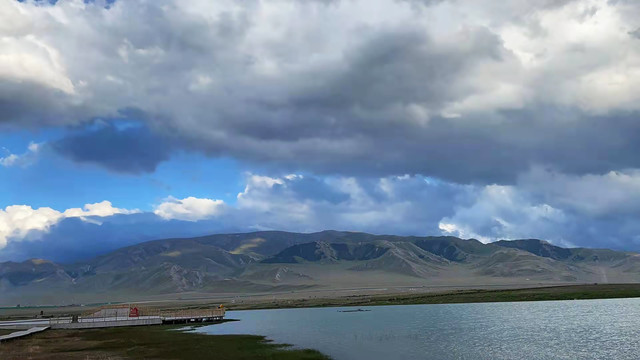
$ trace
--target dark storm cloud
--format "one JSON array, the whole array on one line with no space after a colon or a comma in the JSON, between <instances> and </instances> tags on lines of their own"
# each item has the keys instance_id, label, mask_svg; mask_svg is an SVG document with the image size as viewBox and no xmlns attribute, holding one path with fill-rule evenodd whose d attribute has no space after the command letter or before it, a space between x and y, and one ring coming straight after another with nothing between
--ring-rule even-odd
<instances>
[{"instance_id":1,"label":"dark storm cloud","mask_svg":"<svg viewBox=\"0 0 640 360\"><path fill-rule=\"evenodd\" d=\"M47 14L46 6L15 12L13 18L26 20L3 31L10 36L9 52L43 62L33 69L45 75L28 81L1 82L0 93L1 119L12 126L81 123L96 117L111 117L123 108L136 107L145 114L144 121L151 130L179 147L216 156L228 156L281 169L345 175L423 174L462 183L512 183L519 173L539 164L573 173L603 172L640 165L631 154L637 150L636 102L622 90L606 92L597 80L620 75L597 73L603 69L618 69L632 60L603 56L626 43L584 41L548 49L527 47L505 35L502 26L513 26L528 42L554 36L554 29L540 19L548 13L567 10L567 23L586 27L602 24L599 11L586 11L579 1L559 0L478 3L459 0L450 3L480 18L491 16L493 21L474 21L473 15L463 18L430 0L419 11L404 1L376 0L376 13L385 13L384 19L357 15L371 9L371 3L361 1L293 2L288 4L251 2L215 4L196 1L189 7L169 0L158 3L115 2L109 9L89 5L82 11L63 2L56 5L57 11L85 21L66 23L51 15L46 18L52 31L42 33L25 14ZM114 170L137 173L151 171L170 154L151 133L105 129L94 134L84 135L56 144L59 151L80 162L93 162ZM449 19L432 26L424 17ZM30 33L37 34L38 42L22 41ZM86 35L74 41L67 40L80 30ZM16 67L14 76L25 77L30 75ZM528 66L527 61L544 62L545 66Z\"/></svg>"},{"instance_id":2,"label":"dark storm cloud","mask_svg":"<svg viewBox=\"0 0 640 360\"><path fill-rule=\"evenodd\" d=\"M229 121L219 124L221 129L240 138L229 138L229 143L221 146L232 148L232 141L241 140L240 146L256 146L273 141L294 146L300 142L309 141L309 145L313 146L314 139L337 140L353 140L359 137L379 140L397 135L429 131L421 126L420 122L426 122L429 114L419 114L420 108L441 109L445 102L454 100L465 89L456 89L456 83L470 67L484 60L499 61L504 54L496 37L484 28L477 28L462 36L466 46L448 48L435 44L428 36L416 29L396 29L385 31L375 31L357 46L349 50L338 69L322 69L321 73L312 72L299 79L292 79L290 86L296 89L284 99L278 98L272 100L268 97L247 102L244 109L228 108ZM213 144L201 143L205 149L211 144L217 149L221 144L217 142ZM262 151L257 150L255 156L262 158ZM202 124L209 126L209 121L202 119Z\"/></svg>"},{"instance_id":3,"label":"dark storm cloud","mask_svg":"<svg viewBox=\"0 0 640 360\"><path fill-rule=\"evenodd\" d=\"M82 107L70 104L68 96L62 91L31 81L20 82L4 81L0 80L0 130L4 127L19 128L24 127L33 129L45 126L51 126L64 124L77 113L85 114Z\"/></svg>"},{"instance_id":4,"label":"dark storm cloud","mask_svg":"<svg viewBox=\"0 0 640 360\"><path fill-rule=\"evenodd\" d=\"M136 174L155 171L158 164L168 159L172 150L172 145L164 139L155 135L146 128L142 127L131 127L120 129L113 125L107 124L96 130L87 131L61 139L51 144L52 148L60 154L80 163L88 163L101 165L112 171Z\"/></svg>"},{"instance_id":5,"label":"dark storm cloud","mask_svg":"<svg viewBox=\"0 0 640 360\"><path fill-rule=\"evenodd\" d=\"M416 30L385 31L373 34L360 46L351 50L346 59L345 70L340 71L323 81L323 86L318 89L311 89L308 93L295 96L291 103L294 107L298 107L303 111L329 112L338 111L350 111L359 106L372 112L385 111L385 107L392 105L422 104L429 108L437 108L461 95L455 85L458 78L463 75L468 68L483 60L501 61L502 51L499 39L485 28L477 28L470 31L464 39L464 46L448 48L436 45L427 35ZM356 123L351 125L346 117L356 115L335 112L335 115L345 117L344 123L355 128L366 128L365 119L351 120ZM394 123L393 118L379 119L389 127L402 124Z\"/></svg>"},{"instance_id":6,"label":"dark storm cloud","mask_svg":"<svg viewBox=\"0 0 640 360\"><path fill-rule=\"evenodd\" d=\"M495 123L485 123L481 118L475 123L460 123L456 120L437 118L431 120L427 128L419 129L408 127L404 128L383 122L364 127L361 136L354 135L341 142L340 136L324 141L310 139L307 144L274 142L243 143L244 149L240 150L246 159L273 163L279 167L312 169L317 172L372 176L383 176L389 174L425 174L460 183L478 182L483 183L513 183L518 175L537 165L547 165L558 171L574 174L603 173L617 169L640 167L640 160L636 155L640 150L640 125L638 112L623 113L613 116L597 116L585 114L579 110L556 108L548 109L538 108L529 110L506 111L499 115ZM278 151L279 146L296 148L295 152ZM270 151L258 152L260 146L265 147ZM255 153L249 151L252 146L256 146ZM342 127L342 131L355 131ZM291 132L286 136L295 136Z\"/></svg>"},{"instance_id":7,"label":"dark storm cloud","mask_svg":"<svg viewBox=\"0 0 640 360\"><path fill-rule=\"evenodd\" d=\"M229 107L229 121L220 124L219 130L235 136L200 139L194 135L190 145L215 154L226 153L249 161L272 163L279 167L295 169L306 168L316 172L355 175L379 175L413 173L429 174L459 181L491 181L500 177L493 168L485 170L489 175L485 176L472 167L483 168L490 164L492 154L502 149L493 143L492 132L484 132L482 127L451 122L436 115L447 103L471 92L460 81L473 67L483 62L511 62L514 58L501 47L499 39L485 28L473 28L458 36L464 46L449 47L438 44L416 29L397 29L373 32L359 45L349 50L341 67L328 74L307 74L293 87L300 88L284 101L280 99L251 102L241 112ZM486 157L487 163L468 158L480 156ZM456 163L441 160L456 158Z\"/></svg>"}]
</instances>

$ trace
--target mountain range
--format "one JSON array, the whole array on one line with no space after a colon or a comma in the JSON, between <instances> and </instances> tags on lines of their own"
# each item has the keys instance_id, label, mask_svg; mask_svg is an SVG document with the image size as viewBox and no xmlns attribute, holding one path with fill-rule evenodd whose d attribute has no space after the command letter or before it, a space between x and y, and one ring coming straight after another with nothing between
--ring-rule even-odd
<instances>
[{"instance_id":1,"label":"mountain range","mask_svg":"<svg viewBox=\"0 0 640 360\"><path fill-rule=\"evenodd\" d=\"M449 236L431 237L376 235L355 232L327 231L306 234L274 231L213 235L193 238L155 240L127 247L84 261L71 264L61 264L41 259L0 263L0 305L23 303L64 303L106 300L111 301L167 295L276 293L309 289L334 289L399 286L476 286L577 283L640 282L640 254L603 249L563 248L542 240L533 239L502 241L486 244L473 239L467 240Z\"/></svg>"}]
</instances>

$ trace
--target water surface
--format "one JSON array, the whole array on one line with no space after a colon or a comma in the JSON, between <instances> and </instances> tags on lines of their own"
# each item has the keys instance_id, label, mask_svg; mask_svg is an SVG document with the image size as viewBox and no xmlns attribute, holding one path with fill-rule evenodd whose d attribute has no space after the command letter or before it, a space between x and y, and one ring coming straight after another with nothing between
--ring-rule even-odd
<instances>
[{"instance_id":1,"label":"water surface","mask_svg":"<svg viewBox=\"0 0 640 360\"><path fill-rule=\"evenodd\" d=\"M316 349L337 359L587 359L640 359L640 299L611 299L607 300L556 301L534 302L461 304L393 306L366 307L370 312L342 313L338 311L351 308L325 308L231 311L227 312L227 318L242 320L199 328L197 331L211 334L248 334L263 335L279 343L288 343L299 347Z\"/></svg>"}]
</instances>

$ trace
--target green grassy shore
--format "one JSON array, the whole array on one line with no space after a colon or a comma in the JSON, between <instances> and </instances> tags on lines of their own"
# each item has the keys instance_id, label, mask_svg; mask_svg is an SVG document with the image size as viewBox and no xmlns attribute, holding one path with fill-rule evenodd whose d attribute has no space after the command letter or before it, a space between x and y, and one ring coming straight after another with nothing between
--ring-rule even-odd
<instances>
[{"instance_id":1,"label":"green grassy shore","mask_svg":"<svg viewBox=\"0 0 640 360\"><path fill-rule=\"evenodd\" d=\"M497 289L479 289L431 291L418 288L414 291L389 294L365 294L336 297L303 297L303 294L296 298L259 299L233 303L221 299L211 300L167 300L145 305L156 310L180 310L217 307L221 302L230 310L267 309L284 308L391 305L459 303L531 301L622 298L633 298L640 297L640 282L630 284L596 284L541 286L528 288ZM10 307L0 308L0 321L27 319L33 319L43 309L48 316L66 316L77 315L87 311L88 307L46 306L48 307L24 307L20 308Z\"/></svg>"},{"instance_id":2,"label":"green grassy shore","mask_svg":"<svg viewBox=\"0 0 640 360\"><path fill-rule=\"evenodd\" d=\"M406 293L390 295L356 295L337 298L327 298L276 300L268 302L259 302L234 305L230 303L228 310L268 309L281 308L320 307L394 305L427 304L462 303L537 301L603 299L614 298L635 298L640 297L640 284L591 284L587 285L555 286L518 289L496 290L466 290L424 293Z\"/></svg>"},{"instance_id":3,"label":"green grassy shore","mask_svg":"<svg viewBox=\"0 0 640 360\"><path fill-rule=\"evenodd\" d=\"M151 326L147 327L136 327L82 330L49 330L29 337L0 344L0 359L68 359L72 360L89 359L246 359L318 360L329 358L314 350L306 350L290 349L287 345L271 343L261 336L237 335L228 335L215 336L179 331L177 326Z\"/></svg>"}]
</instances>

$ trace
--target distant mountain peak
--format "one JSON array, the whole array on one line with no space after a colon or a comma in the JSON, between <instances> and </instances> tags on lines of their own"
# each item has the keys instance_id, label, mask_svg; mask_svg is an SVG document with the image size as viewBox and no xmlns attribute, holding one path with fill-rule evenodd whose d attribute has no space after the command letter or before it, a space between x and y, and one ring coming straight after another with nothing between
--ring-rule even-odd
<instances>
[{"instance_id":1,"label":"distant mountain peak","mask_svg":"<svg viewBox=\"0 0 640 360\"><path fill-rule=\"evenodd\" d=\"M57 264L44 259L31 259L20 263L12 262L0 263L0 300L3 304L24 303L26 299L76 299L81 296L85 299L102 300L105 293L120 296L126 300L142 295L189 293L228 293L285 291L315 287L329 289L336 286L352 287L371 286L385 287L406 284L410 286L491 283L508 283L607 282L640 282L640 255L604 249L563 248L539 239L506 240L485 244L473 239L466 240L450 236L425 237L384 235L329 230L316 233L297 233L277 231L210 235L195 238L157 240L126 247L77 264Z\"/></svg>"},{"instance_id":2,"label":"distant mountain peak","mask_svg":"<svg viewBox=\"0 0 640 360\"><path fill-rule=\"evenodd\" d=\"M557 260L564 260L568 259L573 255L571 250L569 249L556 246L547 241L536 239L522 239L518 240L501 240L494 243L499 246L523 250L542 257L551 258Z\"/></svg>"}]
</instances>

